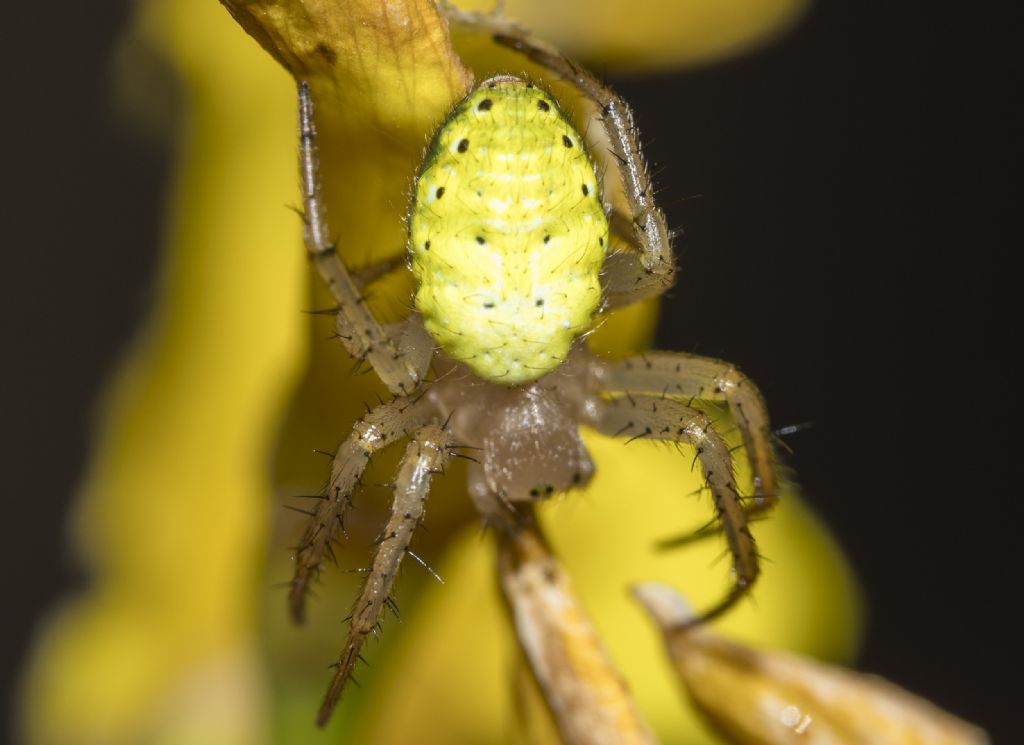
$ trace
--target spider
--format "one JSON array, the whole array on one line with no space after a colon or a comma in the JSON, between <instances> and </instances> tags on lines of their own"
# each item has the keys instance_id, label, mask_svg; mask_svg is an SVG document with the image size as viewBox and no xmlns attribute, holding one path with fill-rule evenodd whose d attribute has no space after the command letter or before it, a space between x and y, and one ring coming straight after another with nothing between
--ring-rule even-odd
<instances>
[{"instance_id":1,"label":"spider","mask_svg":"<svg viewBox=\"0 0 1024 745\"><path fill-rule=\"evenodd\" d=\"M717 516L693 536L725 535L735 579L728 593L693 623L719 617L749 591L759 574L759 558L747 521L774 503L779 488L766 407L755 385L729 363L689 354L656 352L620 361L605 361L587 349L584 340L606 312L665 292L673 283L675 270L665 217L656 205L630 110L621 98L589 72L512 25L494 25L492 37L573 86L596 107L599 132L607 138L624 191L625 212L605 204L602 183L590 155L595 145L576 130L551 94L526 78L503 74L486 79L455 106L436 131L414 184L408 215L408 262L416 282L414 311L402 322L384 326L364 304L360 281L337 257L322 204L313 102L307 83L299 83L300 166L305 244L313 264L337 302L336 332L351 356L370 365L394 397L359 420L335 454L328 484L297 547L288 603L295 621L303 620L306 594L339 533L364 469L373 454L408 439L393 485L393 504L353 611L347 637L316 721L324 726L350 678L366 638L376 632L405 555L423 563L408 547L424 515L431 480L454 456L468 458L468 494L487 527L506 537L533 525L533 503L588 482L596 469L579 434L580 425L616 437L669 441L693 447ZM733 476L732 455L721 435L693 401L724 402L738 426L753 473L753 494L742 497Z\"/></svg>"}]
</instances>

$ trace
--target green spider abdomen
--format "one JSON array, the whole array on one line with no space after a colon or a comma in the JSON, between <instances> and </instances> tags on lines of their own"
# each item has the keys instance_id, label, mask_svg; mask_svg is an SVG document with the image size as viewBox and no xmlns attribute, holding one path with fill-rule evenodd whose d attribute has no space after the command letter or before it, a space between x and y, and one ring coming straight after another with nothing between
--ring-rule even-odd
<instances>
[{"instance_id":1,"label":"green spider abdomen","mask_svg":"<svg viewBox=\"0 0 1024 745\"><path fill-rule=\"evenodd\" d=\"M433 338L443 350L488 381L517 384L537 379L562 364L575 338L590 329L601 295L598 276L608 243L608 224L600 199L594 168L581 138L548 95L520 79L504 76L486 81L456 107L438 131L416 184L410 215L410 255L417 284L416 303Z\"/></svg>"}]
</instances>

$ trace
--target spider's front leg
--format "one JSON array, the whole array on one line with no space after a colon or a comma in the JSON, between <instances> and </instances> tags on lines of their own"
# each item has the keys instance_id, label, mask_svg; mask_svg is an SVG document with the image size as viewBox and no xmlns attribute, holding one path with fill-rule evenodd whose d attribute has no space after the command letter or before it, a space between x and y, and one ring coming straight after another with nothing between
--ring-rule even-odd
<instances>
[{"instance_id":1,"label":"spider's front leg","mask_svg":"<svg viewBox=\"0 0 1024 745\"><path fill-rule=\"evenodd\" d=\"M712 497L718 518L729 548L735 574L735 585L726 597L699 617L693 620L693 624L702 623L717 617L733 606L751 587L759 575L759 558L754 540L748 528L747 517L735 482L729 448L706 415L677 401L646 396L621 396L608 401L599 415L596 424L598 430L610 436L626 436L632 439L652 439L688 444L694 448Z\"/></svg>"},{"instance_id":2,"label":"spider's front leg","mask_svg":"<svg viewBox=\"0 0 1024 745\"><path fill-rule=\"evenodd\" d=\"M289 594L289 604L293 620L302 623L305 615L305 601L310 582L318 576L324 558L331 555L333 542L339 532L344 532L345 512L351 501L351 496L373 454L397 441L428 422L433 415L432 411L422 400L414 401L407 398L399 398L375 408L355 425L349 437L338 449L334 457L330 479L325 494L317 503L295 555L295 571Z\"/></svg>"},{"instance_id":3,"label":"spider's front leg","mask_svg":"<svg viewBox=\"0 0 1024 745\"><path fill-rule=\"evenodd\" d=\"M603 363L594 370L599 385L609 391L623 391L683 399L722 402L726 404L740 431L753 473L754 485L753 506L747 510L749 515L769 509L778 499L779 481L772 443L772 434L766 405L756 385L733 365L717 359L682 353L655 352L613 363Z\"/></svg>"},{"instance_id":4,"label":"spider's front leg","mask_svg":"<svg viewBox=\"0 0 1024 745\"><path fill-rule=\"evenodd\" d=\"M360 650L368 635L375 632L391 592L401 562L407 552L415 529L422 520L432 475L439 473L452 454L452 444L448 430L436 423L418 429L406 448L394 486L394 498L390 517L379 540L369 573L353 609L348 636L335 668L333 677L317 716L317 724L322 727L327 723L360 656Z\"/></svg>"},{"instance_id":5,"label":"spider's front leg","mask_svg":"<svg viewBox=\"0 0 1024 745\"><path fill-rule=\"evenodd\" d=\"M368 309L355 280L338 257L335 246L330 238L321 193L317 139L311 93L307 82L301 82L299 86L300 171L303 198L303 215L305 244L317 270L338 304L337 332L349 353L355 358L368 361L386 386L394 395L407 395L416 390L423 378L430 361L430 354L413 355Z\"/></svg>"}]
</instances>

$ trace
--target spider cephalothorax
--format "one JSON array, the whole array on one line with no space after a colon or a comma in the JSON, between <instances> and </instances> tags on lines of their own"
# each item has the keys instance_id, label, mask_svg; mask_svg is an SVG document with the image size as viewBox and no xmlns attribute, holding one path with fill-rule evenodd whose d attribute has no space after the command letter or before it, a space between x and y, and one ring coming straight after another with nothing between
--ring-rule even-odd
<instances>
[{"instance_id":1,"label":"spider cephalothorax","mask_svg":"<svg viewBox=\"0 0 1024 745\"><path fill-rule=\"evenodd\" d=\"M574 86L594 104L616 161L625 197L625 213L606 205L586 140L560 111L554 99L530 82L507 74L486 80L455 106L434 137L417 180L409 213L409 258L417 283L415 312L402 322L384 327L362 302L359 285L334 253L321 204L313 108L308 86L300 85L301 166L306 244L314 262L338 303L337 332L351 354L371 365L396 398L367 413L337 451L328 487L297 550L290 600L294 617L302 619L306 592L339 529L370 455L404 439L409 440L393 485L394 503L353 613L348 637L319 717L324 724L351 674L364 640L377 626L413 534L422 519L431 478L464 445L474 447L467 491L485 522L504 537L533 525L531 502L588 482L595 467L578 433L581 425L609 435L662 440L693 446L715 506L719 529L727 541L735 573L735 587L699 621L721 614L747 591L759 574L757 552L747 524L750 513L772 504L778 490L766 410L757 389L729 363L691 355L660 352L612 363L593 355L582 341L599 313L658 294L672 284L674 270L665 219L655 204L628 107L590 74L538 43L503 26L494 37ZM734 480L730 450L705 414L689 405L695 400L725 402L737 424L754 474L753 494L743 499ZM610 237L625 245L612 253Z\"/></svg>"}]
</instances>

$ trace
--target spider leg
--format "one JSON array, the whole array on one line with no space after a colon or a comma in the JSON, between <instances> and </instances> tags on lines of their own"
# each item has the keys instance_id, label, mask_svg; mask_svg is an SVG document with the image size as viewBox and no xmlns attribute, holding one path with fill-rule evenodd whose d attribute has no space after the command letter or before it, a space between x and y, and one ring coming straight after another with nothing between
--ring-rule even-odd
<instances>
[{"instance_id":1,"label":"spider leg","mask_svg":"<svg viewBox=\"0 0 1024 745\"><path fill-rule=\"evenodd\" d=\"M361 290L378 279L401 267L405 266L407 261L406 254L403 252L398 255L375 262L359 269L353 270L350 273L357 288Z\"/></svg>"},{"instance_id":2,"label":"spider leg","mask_svg":"<svg viewBox=\"0 0 1024 745\"><path fill-rule=\"evenodd\" d=\"M442 10L452 22L489 31L496 43L521 53L557 77L572 84L598 108L600 124L606 132L612 155L618 162L627 209L625 239L636 250L622 253L609 269L606 279L606 305L610 307L627 304L663 292L673 284L675 270L671 247L671 238L664 215L654 202L653 190L639 143L632 111L621 97L587 70L562 56L555 48L536 38L527 30L495 13L479 13L461 10L446 2L441 4Z\"/></svg>"},{"instance_id":3,"label":"spider leg","mask_svg":"<svg viewBox=\"0 0 1024 745\"><path fill-rule=\"evenodd\" d=\"M716 518L710 523L690 532L660 540L655 545L656 549L664 551L681 548L722 534L722 526ZM749 508L744 505L748 526L759 520L764 519L764 509Z\"/></svg>"},{"instance_id":4,"label":"spider leg","mask_svg":"<svg viewBox=\"0 0 1024 745\"><path fill-rule=\"evenodd\" d=\"M711 358L681 353L655 352L617 362L602 363L594 368L598 384L610 391L624 391L691 400L725 402L740 431L753 473L754 485L754 500L748 508L748 516L765 511L778 502L779 480L772 444L772 434L766 405L755 384L734 366L726 362Z\"/></svg>"},{"instance_id":5,"label":"spider leg","mask_svg":"<svg viewBox=\"0 0 1024 745\"><path fill-rule=\"evenodd\" d=\"M616 290L626 285L625 278L631 275L633 280L648 287L655 285L663 291L673 284L675 269L671 247L671 237L663 212L655 205L653 190L639 142L633 112L622 98L585 68L565 58L556 50L514 27L495 30L494 39L498 43L520 52L558 77L572 84L598 108L600 121L607 135L611 153L618 162L628 214L619 219L625 229L615 231L638 251L627 253L616 271Z\"/></svg>"},{"instance_id":6,"label":"spider leg","mask_svg":"<svg viewBox=\"0 0 1024 745\"><path fill-rule=\"evenodd\" d=\"M754 539L748 528L748 519L735 483L729 449L706 415L677 401L646 396L623 396L607 402L597 421L597 429L606 434L637 439L643 438L689 444L694 448L712 497L717 515L732 558L735 583L725 598L694 620L694 624L708 621L727 611L752 587L760 572L758 555Z\"/></svg>"},{"instance_id":7,"label":"spider leg","mask_svg":"<svg viewBox=\"0 0 1024 745\"><path fill-rule=\"evenodd\" d=\"M602 311L607 311L642 301L662 294L671 286L673 279L662 274L647 271L638 257L642 249L638 245L632 220L614 207L609 217L611 238L610 249L601 270L601 280L603 291ZM628 250L621 249L624 243Z\"/></svg>"},{"instance_id":8,"label":"spider leg","mask_svg":"<svg viewBox=\"0 0 1024 745\"><path fill-rule=\"evenodd\" d=\"M621 676L615 668L573 590L568 576L548 547L533 517L530 505L521 508L522 519L517 528L498 532L500 582L506 600L511 609L519 641L558 727L562 741L570 745L589 743L655 743L654 737L633 701Z\"/></svg>"},{"instance_id":9,"label":"spider leg","mask_svg":"<svg viewBox=\"0 0 1024 745\"><path fill-rule=\"evenodd\" d=\"M330 239L321 192L317 143L312 99L308 84L301 81L299 88L300 169L303 200L303 216L305 244L316 269L338 303L337 332L349 353L359 360L367 360L390 391L396 395L409 395L418 387L426 371L425 367L418 365L370 312L359 290L359 285L340 260Z\"/></svg>"},{"instance_id":10,"label":"spider leg","mask_svg":"<svg viewBox=\"0 0 1024 745\"><path fill-rule=\"evenodd\" d=\"M305 615L305 601L310 581L318 575L324 558L330 554L331 544L339 531L344 531L344 518L351 496L372 454L395 442L430 420L431 412L425 403L404 398L399 398L375 408L356 424L347 440L340 445L334 457L331 474L324 499L319 500L295 554L295 570L289 594L289 607L294 621L302 623Z\"/></svg>"},{"instance_id":11,"label":"spider leg","mask_svg":"<svg viewBox=\"0 0 1024 745\"><path fill-rule=\"evenodd\" d=\"M389 599L398 570L411 541L415 529L422 519L432 475L440 472L450 456L450 434L440 425L432 424L419 429L407 445L394 486L394 497L391 514L375 553L370 571L352 613L348 635L317 717L318 727L326 725L358 660L362 646L367 637L376 630Z\"/></svg>"}]
</instances>

